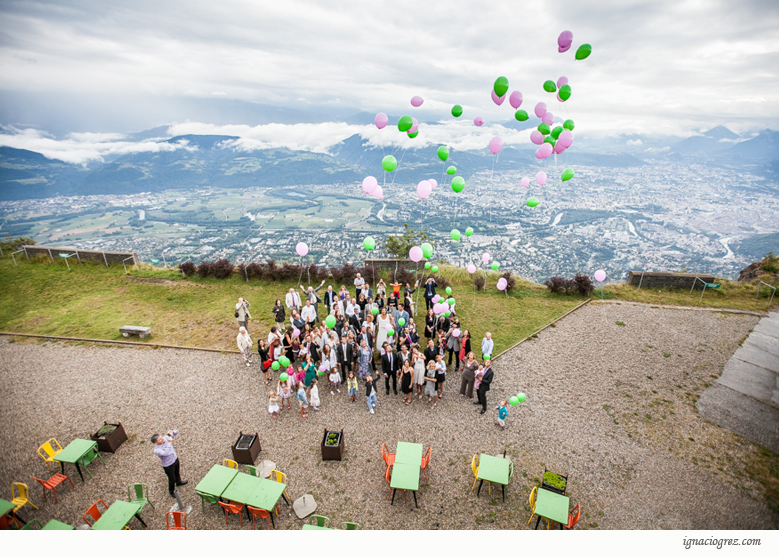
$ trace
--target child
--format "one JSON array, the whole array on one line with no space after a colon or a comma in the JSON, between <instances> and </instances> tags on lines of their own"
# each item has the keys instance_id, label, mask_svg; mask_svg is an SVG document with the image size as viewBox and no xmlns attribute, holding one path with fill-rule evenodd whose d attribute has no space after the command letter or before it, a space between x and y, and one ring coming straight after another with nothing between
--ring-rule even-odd
<instances>
[{"instance_id":1,"label":"child","mask_svg":"<svg viewBox=\"0 0 779 557\"><path fill-rule=\"evenodd\" d=\"M308 401L306 397L305 386L303 382L298 382L297 386L297 390L296 397L299 403L300 411L300 415L302 419L308 416L308 410L307 412L308 405Z\"/></svg>"},{"instance_id":2,"label":"child","mask_svg":"<svg viewBox=\"0 0 779 557\"><path fill-rule=\"evenodd\" d=\"M348 393L351 398L350 402L356 402L356 397L358 393L358 384L357 380L354 376L353 372L349 372L349 377L348 375L347 381Z\"/></svg>"},{"instance_id":3,"label":"child","mask_svg":"<svg viewBox=\"0 0 779 557\"><path fill-rule=\"evenodd\" d=\"M280 407L280 411L283 410L285 400L286 401L288 410L291 410L290 400L292 393L290 381L289 379L283 383L280 379L278 382L277 393L281 399Z\"/></svg>"},{"instance_id":4,"label":"child","mask_svg":"<svg viewBox=\"0 0 779 557\"><path fill-rule=\"evenodd\" d=\"M311 386L309 390L310 392L310 403L315 411L319 411L319 407L321 403L318 392L317 382L317 378L311 379Z\"/></svg>"},{"instance_id":5,"label":"child","mask_svg":"<svg viewBox=\"0 0 779 557\"><path fill-rule=\"evenodd\" d=\"M435 401L436 393L436 386L437 378L436 380L437 371L435 361L430 361L428 364L425 376L426 384L424 393L427 397L427 403L430 404L431 400ZM435 408L435 402L433 402L431 408Z\"/></svg>"},{"instance_id":6,"label":"child","mask_svg":"<svg viewBox=\"0 0 779 557\"><path fill-rule=\"evenodd\" d=\"M483 378L484 372L484 367L483 365L479 365L477 370L475 374L474 391L474 392L478 391L478 389L481 383L481 379Z\"/></svg>"},{"instance_id":7,"label":"child","mask_svg":"<svg viewBox=\"0 0 779 557\"><path fill-rule=\"evenodd\" d=\"M268 410L270 414L271 414L273 418L277 418L279 410L279 396L274 392L270 392L268 396L269 400L269 405Z\"/></svg>"},{"instance_id":8,"label":"child","mask_svg":"<svg viewBox=\"0 0 779 557\"><path fill-rule=\"evenodd\" d=\"M330 383L331 395L335 395L334 390L340 393L339 384L340 386L341 379L340 375L338 371L337 367L332 367L328 378Z\"/></svg>"},{"instance_id":9,"label":"child","mask_svg":"<svg viewBox=\"0 0 779 557\"><path fill-rule=\"evenodd\" d=\"M507 417L508 411L507 406L507 401L501 399L500 404L497 408L498 412L498 418L496 422L501 428L501 429L505 429L505 420Z\"/></svg>"}]
</instances>

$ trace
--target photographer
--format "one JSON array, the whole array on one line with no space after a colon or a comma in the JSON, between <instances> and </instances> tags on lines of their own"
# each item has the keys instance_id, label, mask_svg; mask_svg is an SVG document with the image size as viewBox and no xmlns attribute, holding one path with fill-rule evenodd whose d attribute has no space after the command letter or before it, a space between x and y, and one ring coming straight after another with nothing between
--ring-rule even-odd
<instances>
[{"instance_id":1,"label":"photographer","mask_svg":"<svg viewBox=\"0 0 779 557\"><path fill-rule=\"evenodd\" d=\"M171 441L178 435L178 430L168 431L164 437L157 433L152 436L151 441L154 446L153 452L160 458L163 469L168 479L168 489L171 496L175 497L174 490L176 486L185 486L189 481L182 481L180 476L179 465L179 461L175 450L172 446Z\"/></svg>"},{"instance_id":2,"label":"photographer","mask_svg":"<svg viewBox=\"0 0 779 557\"><path fill-rule=\"evenodd\" d=\"M237 320L239 327L245 327L248 331L248 320L252 318L248 310L250 303L241 297L240 297L237 302L235 306L235 316Z\"/></svg>"}]
</instances>

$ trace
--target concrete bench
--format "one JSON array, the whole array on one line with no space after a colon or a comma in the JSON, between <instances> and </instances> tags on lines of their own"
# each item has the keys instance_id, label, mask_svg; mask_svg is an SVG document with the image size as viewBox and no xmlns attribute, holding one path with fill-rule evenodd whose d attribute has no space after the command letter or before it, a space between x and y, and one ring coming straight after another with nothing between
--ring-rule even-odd
<instances>
[{"instance_id":1,"label":"concrete bench","mask_svg":"<svg viewBox=\"0 0 779 557\"><path fill-rule=\"evenodd\" d=\"M133 326L122 326L119 330L125 338L129 337L132 335L139 335L140 339L145 339L149 335L151 331L151 327Z\"/></svg>"}]
</instances>

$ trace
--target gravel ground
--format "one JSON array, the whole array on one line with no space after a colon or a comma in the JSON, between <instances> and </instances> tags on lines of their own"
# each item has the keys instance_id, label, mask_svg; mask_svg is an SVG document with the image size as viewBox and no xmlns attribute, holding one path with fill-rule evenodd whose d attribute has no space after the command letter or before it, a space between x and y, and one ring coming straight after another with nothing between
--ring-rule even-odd
<instances>
[{"instance_id":1,"label":"gravel ground","mask_svg":"<svg viewBox=\"0 0 779 557\"><path fill-rule=\"evenodd\" d=\"M444 399L433 411L416 399L409 408L380 388L376 415L369 415L362 392L352 405L344 391L334 398L321 386L322 410L300 420L295 405L273 422L267 412L267 390L255 365L247 369L236 355L147 348L139 349L0 339L0 407L4 425L0 433L0 485L22 480L30 486L32 499L41 508L22 510L23 517L83 524L81 516L92 501L126 499L126 487L133 482L147 482L155 509L147 506L142 515L151 528L164 528L166 512L172 504L158 458L151 453L149 438L154 431L178 429L182 432L175 444L189 485L181 489L185 503L193 505L189 529L223 529L226 523L210 508L204 516L193 488L212 466L231 456L230 447L240 431L260 433L263 457L274 461L287 476L292 499L311 492L319 503L317 513L329 516L333 522L356 521L368 529L524 529L530 516L527 495L546 468L568 475L571 504L582 504L581 529L732 529L777 528L779 521L763 502L763 488L744 471L758 449L755 445L698 417L693 405L698 394L721 373L725 363L758 320L755 316L670 310L631 305L589 304L496 361L488 414L480 416L475 405L459 396L459 374L449 373ZM58 488L58 505L42 501L41 488L30 476L49 477L36 448L52 435L63 445L97 430L104 420L122 422L130 437L115 454L105 454L106 466L97 460L89 467L95 477L82 483L72 466L65 469L77 485ZM434 448L428 483L422 477L418 509L401 497L390 507L379 445L385 441L393 452L398 441L418 442ZM503 503L498 490L476 498L470 464L473 453L502 454L506 449L516 468ZM343 462L321 461L319 446L324 428L345 430L346 452ZM494 425L496 402L520 391L527 393L527 401L510 410L506 431ZM302 523L283 502L277 528L298 530ZM227 528L239 528L237 518L231 515Z\"/></svg>"}]
</instances>

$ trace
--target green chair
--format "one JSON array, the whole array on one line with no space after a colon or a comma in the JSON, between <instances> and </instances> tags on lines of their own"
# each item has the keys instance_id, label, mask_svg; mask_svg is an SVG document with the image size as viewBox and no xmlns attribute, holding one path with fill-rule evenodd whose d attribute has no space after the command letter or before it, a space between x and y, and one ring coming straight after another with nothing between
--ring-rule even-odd
<instances>
[{"instance_id":1,"label":"green chair","mask_svg":"<svg viewBox=\"0 0 779 557\"><path fill-rule=\"evenodd\" d=\"M148 485L141 483L136 483L128 487L128 502L142 503L141 511L147 503L152 506L153 510L155 508L153 504L149 499L148 494Z\"/></svg>"},{"instance_id":2,"label":"green chair","mask_svg":"<svg viewBox=\"0 0 779 557\"><path fill-rule=\"evenodd\" d=\"M330 518L319 515L310 515L310 524L325 528L330 528ZM316 522L316 524L313 523Z\"/></svg>"},{"instance_id":3,"label":"green chair","mask_svg":"<svg viewBox=\"0 0 779 557\"><path fill-rule=\"evenodd\" d=\"M32 526L37 523L38 527L37 529L40 530L44 527L43 526L39 519L35 518L33 519L32 519L20 529L23 530L31 530L35 529Z\"/></svg>"},{"instance_id":4,"label":"green chair","mask_svg":"<svg viewBox=\"0 0 779 557\"><path fill-rule=\"evenodd\" d=\"M84 471L88 473L91 479L93 477L89 471L87 467L96 457L100 458L105 466L105 462L97 449L97 447L93 450L88 451L80 460L79 458L78 464L83 467Z\"/></svg>"},{"instance_id":5,"label":"green chair","mask_svg":"<svg viewBox=\"0 0 779 557\"><path fill-rule=\"evenodd\" d=\"M244 472L247 474L252 475L256 477L260 477L260 472L258 471L260 470L255 467L250 465L246 465L244 468Z\"/></svg>"},{"instance_id":6,"label":"green chair","mask_svg":"<svg viewBox=\"0 0 779 557\"><path fill-rule=\"evenodd\" d=\"M340 526L341 530L362 530L361 525L351 522L342 522Z\"/></svg>"},{"instance_id":7,"label":"green chair","mask_svg":"<svg viewBox=\"0 0 779 557\"><path fill-rule=\"evenodd\" d=\"M214 496L201 493L197 493L201 499L202 512L205 514L205 503L210 503L208 504L216 505L215 508L216 515L218 516L219 510L218 504L219 500L219 497Z\"/></svg>"}]
</instances>

